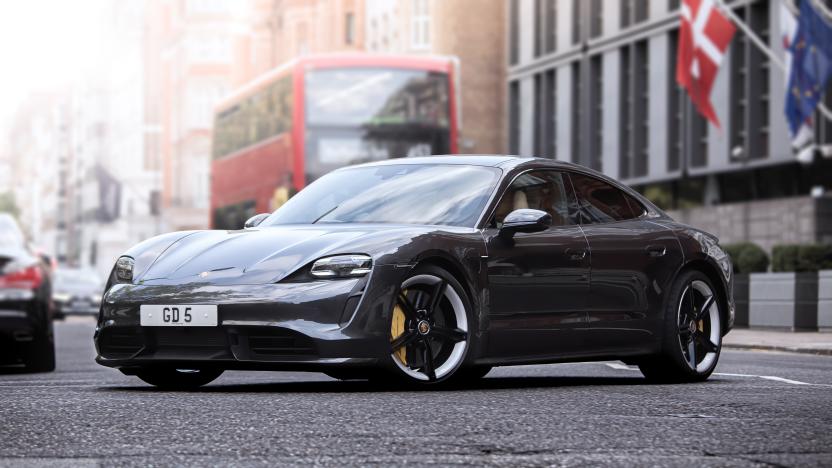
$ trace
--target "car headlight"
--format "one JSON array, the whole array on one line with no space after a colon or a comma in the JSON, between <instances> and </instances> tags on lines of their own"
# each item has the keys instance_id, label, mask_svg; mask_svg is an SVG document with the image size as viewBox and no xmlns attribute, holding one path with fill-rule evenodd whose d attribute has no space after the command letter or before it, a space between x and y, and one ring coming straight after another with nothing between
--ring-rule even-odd
<instances>
[{"instance_id":1,"label":"car headlight","mask_svg":"<svg viewBox=\"0 0 832 468\"><path fill-rule=\"evenodd\" d=\"M364 255L351 254L349 255L339 255L321 258L313 263L311 270L311 274L316 277L323 278L334 278L357 277L363 276L371 271L372 264L372 260L370 256Z\"/></svg>"},{"instance_id":2,"label":"car headlight","mask_svg":"<svg viewBox=\"0 0 832 468\"><path fill-rule=\"evenodd\" d=\"M121 257L117 260L115 268L115 278L116 282L121 283L131 283L133 279L134 259L130 257Z\"/></svg>"}]
</instances>

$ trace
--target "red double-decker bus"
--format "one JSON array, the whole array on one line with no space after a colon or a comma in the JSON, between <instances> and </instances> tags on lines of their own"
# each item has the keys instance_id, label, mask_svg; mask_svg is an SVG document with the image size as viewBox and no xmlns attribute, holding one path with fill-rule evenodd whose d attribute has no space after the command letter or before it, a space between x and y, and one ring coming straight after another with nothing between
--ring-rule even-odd
<instances>
[{"instance_id":1,"label":"red double-decker bus","mask_svg":"<svg viewBox=\"0 0 832 468\"><path fill-rule=\"evenodd\" d=\"M256 213L271 211L284 199L287 192L294 192L329 171L351 164L389 158L457 153L457 63L454 58L349 54L305 57L292 61L263 76L231 95L218 106L215 116L211 174L212 227L216 229L239 229L247 218Z\"/></svg>"}]
</instances>

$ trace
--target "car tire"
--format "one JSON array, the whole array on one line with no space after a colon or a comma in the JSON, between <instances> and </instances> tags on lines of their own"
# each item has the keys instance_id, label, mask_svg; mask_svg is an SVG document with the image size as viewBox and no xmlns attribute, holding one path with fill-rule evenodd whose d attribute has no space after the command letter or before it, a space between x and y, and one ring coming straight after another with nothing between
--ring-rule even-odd
<instances>
[{"instance_id":1,"label":"car tire","mask_svg":"<svg viewBox=\"0 0 832 468\"><path fill-rule=\"evenodd\" d=\"M55 350L53 328L50 322L45 329L36 333L33 339L26 348L24 359L24 366L28 372L51 372L55 370L56 364Z\"/></svg>"},{"instance_id":2,"label":"car tire","mask_svg":"<svg viewBox=\"0 0 832 468\"><path fill-rule=\"evenodd\" d=\"M213 369L180 369L165 368L161 369L145 369L136 371L135 374L141 380L149 384L165 390L193 390L209 383L217 379L223 372L223 370Z\"/></svg>"},{"instance_id":3,"label":"car tire","mask_svg":"<svg viewBox=\"0 0 832 468\"><path fill-rule=\"evenodd\" d=\"M708 379L716 367L721 350L723 325L718 291L709 278L700 271L690 270L681 273L671 289L664 314L662 349L660 354L639 361L638 366L647 379L656 382L674 383L699 382Z\"/></svg>"},{"instance_id":4,"label":"car tire","mask_svg":"<svg viewBox=\"0 0 832 468\"><path fill-rule=\"evenodd\" d=\"M464 372L468 352L472 347L475 334L470 332L474 325L472 305L464 289L457 279L444 269L431 265L417 266L401 284L395 298L389 324L391 347L388 370L392 373L395 383L409 385L431 385L451 381L458 372Z\"/></svg>"}]
</instances>

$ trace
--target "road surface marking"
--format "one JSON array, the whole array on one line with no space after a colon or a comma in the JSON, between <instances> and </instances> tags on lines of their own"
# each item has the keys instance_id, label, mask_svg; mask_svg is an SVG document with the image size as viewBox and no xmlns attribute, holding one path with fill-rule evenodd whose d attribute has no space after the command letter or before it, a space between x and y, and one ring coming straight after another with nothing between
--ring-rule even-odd
<instances>
[{"instance_id":1,"label":"road surface marking","mask_svg":"<svg viewBox=\"0 0 832 468\"><path fill-rule=\"evenodd\" d=\"M757 375L748 374L726 373L720 373L716 372L712 375L749 378L756 378L803 386L815 386L832 388L832 384L826 384L812 383L789 379L777 376ZM620 363L603 363L612 369L621 370L639 371L637 367L633 367Z\"/></svg>"}]
</instances>

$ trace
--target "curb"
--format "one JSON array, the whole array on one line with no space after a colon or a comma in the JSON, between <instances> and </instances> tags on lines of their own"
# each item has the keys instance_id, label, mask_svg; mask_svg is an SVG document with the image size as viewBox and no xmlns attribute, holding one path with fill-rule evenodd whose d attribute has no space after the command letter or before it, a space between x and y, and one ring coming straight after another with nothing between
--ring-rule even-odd
<instances>
[{"instance_id":1,"label":"curb","mask_svg":"<svg viewBox=\"0 0 832 468\"><path fill-rule=\"evenodd\" d=\"M740 350L763 351L773 351L803 354L819 355L824 356L832 356L832 349L816 348L803 348L771 345L747 344L729 344L723 343L723 348Z\"/></svg>"}]
</instances>

